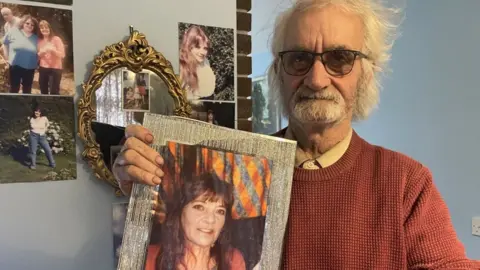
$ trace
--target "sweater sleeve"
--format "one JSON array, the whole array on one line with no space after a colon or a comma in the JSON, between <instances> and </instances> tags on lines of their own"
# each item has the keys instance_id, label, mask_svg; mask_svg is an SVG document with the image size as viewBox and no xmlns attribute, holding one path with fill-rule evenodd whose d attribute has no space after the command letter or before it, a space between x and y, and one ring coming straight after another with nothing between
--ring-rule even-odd
<instances>
[{"instance_id":1,"label":"sweater sleeve","mask_svg":"<svg viewBox=\"0 0 480 270\"><path fill-rule=\"evenodd\" d=\"M406 240L408 269L480 269L480 262L467 259L464 247L458 238L455 231L450 218L450 214L446 204L434 184L431 173L427 168L423 167L414 176L410 178L406 184L404 199L404 205L405 217L404 229Z\"/></svg>"}]
</instances>

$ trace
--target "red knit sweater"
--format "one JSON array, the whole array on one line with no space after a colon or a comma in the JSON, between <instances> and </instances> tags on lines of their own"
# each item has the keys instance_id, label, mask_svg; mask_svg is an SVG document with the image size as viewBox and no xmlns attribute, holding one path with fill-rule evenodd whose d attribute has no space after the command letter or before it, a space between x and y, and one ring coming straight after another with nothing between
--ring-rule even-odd
<instances>
[{"instance_id":1,"label":"red knit sweater","mask_svg":"<svg viewBox=\"0 0 480 270\"><path fill-rule=\"evenodd\" d=\"M421 164L404 155L367 143L354 132L348 150L338 162L326 168L317 170L295 169L293 183L288 226L285 240L284 261L284 269L297 269L301 270L318 269L459 269L480 269L480 263L467 259L463 246L459 241L452 226L448 209L432 181L432 176L429 170Z\"/></svg>"}]
</instances>

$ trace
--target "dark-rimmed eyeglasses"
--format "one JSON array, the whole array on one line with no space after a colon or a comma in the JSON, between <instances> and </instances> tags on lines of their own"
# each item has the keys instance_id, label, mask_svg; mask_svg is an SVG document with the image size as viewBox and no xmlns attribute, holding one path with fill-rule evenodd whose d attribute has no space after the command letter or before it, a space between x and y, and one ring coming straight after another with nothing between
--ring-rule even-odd
<instances>
[{"instance_id":1,"label":"dark-rimmed eyeglasses","mask_svg":"<svg viewBox=\"0 0 480 270\"><path fill-rule=\"evenodd\" d=\"M332 76L339 77L349 74L352 71L356 58L368 58L366 55L358 51L342 49L336 49L318 53L303 51L283 51L279 53L283 68L287 74L294 76L302 76L308 73L312 67L317 56L320 58L328 74Z\"/></svg>"}]
</instances>

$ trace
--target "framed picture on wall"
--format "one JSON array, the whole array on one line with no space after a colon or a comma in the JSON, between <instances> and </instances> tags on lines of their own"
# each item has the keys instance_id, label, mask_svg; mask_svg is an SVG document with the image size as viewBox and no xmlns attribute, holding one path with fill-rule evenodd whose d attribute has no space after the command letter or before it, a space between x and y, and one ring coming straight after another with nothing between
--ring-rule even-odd
<instances>
[{"instance_id":1,"label":"framed picture on wall","mask_svg":"<svg viewBox=\"0 0 480 270\"><path fill-rule=\"evenodd\" d=\"M161 185L154 188L141 185L134 186L127 213L118 269L173 269L180 264L185 269L275 269L280 266L281 255L290 199L290 193L296 142L212 125L207 123L186 118L146 114L144 125L152 131L156 140L152 146L163 156L165 161L162 167L164 174Z\"/></svg>"}]
</instances>

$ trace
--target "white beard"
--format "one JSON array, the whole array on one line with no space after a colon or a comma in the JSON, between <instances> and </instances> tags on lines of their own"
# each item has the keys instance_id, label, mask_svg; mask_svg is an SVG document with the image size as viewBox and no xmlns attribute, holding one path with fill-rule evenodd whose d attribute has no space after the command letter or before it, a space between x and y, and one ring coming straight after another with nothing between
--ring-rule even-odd
<instances>
[{"instance_id":1,"label":"white beard","mask_svg":"<svg viewBox=\"0 0 480 270\"><path fill-rule=\"evenodd\" d=\"M347 114L347 106L345 100L340 94L341 93L326 90L318 91L314 91L307 89L299 89L294 95L290 97L288 107L289 115L293 118L301 123L330 124L339 122L345 118Z\"/></svg>"}]
</instances>

